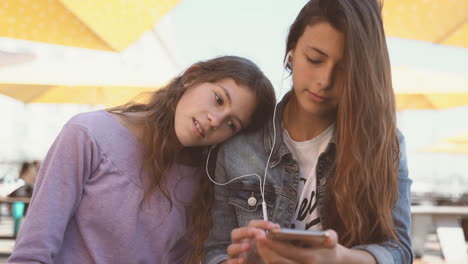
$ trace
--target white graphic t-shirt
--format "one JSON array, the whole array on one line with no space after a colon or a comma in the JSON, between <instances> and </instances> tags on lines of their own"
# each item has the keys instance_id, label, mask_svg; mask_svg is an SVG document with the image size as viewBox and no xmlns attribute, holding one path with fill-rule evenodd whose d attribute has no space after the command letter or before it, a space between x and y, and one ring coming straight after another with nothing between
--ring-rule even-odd
<instances>
[{"instance_id":1,"label":"white graphic t-shirt","mask_svg":"<svg viewBox=\"0 0 468 264\"><path fill-rule=\"evenodd\" d=\"M294 158L299 164L299 174L300 180L298 190L299 198L291 228L302 230L321 230L321 224L317 208L316 189L316 166L318 158L325 150L332 137L334 129L334 124L333 124L318 136L307 141L299 142L292 140L286 129L283 128L283 138L288 148L291 152Z\"/></svg>"}]
</instances>

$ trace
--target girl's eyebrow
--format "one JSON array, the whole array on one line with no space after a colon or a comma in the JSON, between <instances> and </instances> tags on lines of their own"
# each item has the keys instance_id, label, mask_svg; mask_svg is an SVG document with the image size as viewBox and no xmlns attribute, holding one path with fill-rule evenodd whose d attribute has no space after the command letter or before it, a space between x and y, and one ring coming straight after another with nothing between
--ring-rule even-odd
<instances>
[{"instance_id":1,"label":"girl's eyebrow","mask_svg":"<svg viewBox=\"0 0 468 264\"><path fill-rule=\"evenodd\" d=\"M310 49L314 50L319 53L327 57L329 57L328 54L327 54L321 50L315 47L309 46L306 47L309 49Z\"/></svg>"}]
</instances>

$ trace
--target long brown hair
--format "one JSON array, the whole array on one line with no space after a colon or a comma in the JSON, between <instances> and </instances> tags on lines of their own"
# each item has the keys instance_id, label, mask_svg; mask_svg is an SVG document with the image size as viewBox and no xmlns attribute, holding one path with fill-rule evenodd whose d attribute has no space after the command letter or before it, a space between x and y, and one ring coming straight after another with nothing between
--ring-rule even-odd
<instances>
[{"instance_id":1,"label":"long brown hair","mask_svg":"<svg viewBox=\"0 0 468 264\"><path fill-rule=\"evenodd\" d=\"M207 175L203 175L199 183L199 189L194 198L195 201L192 205L189 231L192 235L191 239L192 251L186 263L200 263L203 261L204 243L212 226L211 209L213 204L214 194L214 190L213 183L209 181ZM276 103L276 99L273 87L267 78L262 73L262 77L258 76L256 80L250 83L250 85L257 86L263 86L263 88L257 87L255 88L258 90L256 94L257 100L256 112L254 114L249 126L246 131L259 129L268 121L272 113ZM211 175L214 175L215 166L214 165L216 158L216 148L210 158L209 170ZM257 67L256 71L261 72ZM261 103L257 101L261 99Z\"/></svg>"},{"instance_id":2,"label":"long brown hair","mask_svg":"<svg viewBox=\"0 0 468 264\"><path fill-rule=\"evenodd\" d=\"M336 126L336 137L337 141L336 160L333 175L328 184L327 196L325 200L327 210L326 215L327 225L323 227L337 230L341 244L349 247L354 245L380 242L389 238L397 239L392 218L392 211L398 195L397 182L399 155L399 145L397 136L395 103L391 80L391 74L389 58L381 16L381 3L376 0L311 0L303 7L290 29L287 41L286 53L294 48L307 26L326 21L345 35L344 69L342 73L345 81L337 111Z\"/></svg>"},{"instance_id":3,"label":"long brown hair","mask_svg":"<svg viewBox=\"0 0 468 264\"><path fill-rule=\"evenodd\" d=\"M176 158L180 152L189 150L191 159L185 161L192 165L201 166L207 148L184 148L176 137L174 125L175 111L178 102L186 90L205 82L215 82L227 78L232 78L237 84L246 86L254 93L256 106L249 125L246 130L256 129L263 126L264 121L268 120L276 101L274 89L271 83L259 68L250 60L234 56L225 56L195 63L179 76L175 78L162 88L151 94L147 103L131 102L125 105L109 109L109 111L116 113L137 112L147 111L143 139L145 147L145 167L151 176L149 184L145 190L144 200L156 190L161 191L169 201L172 209L172 201L166 186L169 171L177 160ZM200 188L195 196L193 204L190 210L190 230L194 239L195 250L189 263L196 263L191 260L200 257L203 242L207 235L209 226L206 225L211 221L210 214L204 213L210 210L213 197L208 195L212 187L206 177L200 177Z\"/></svg>"}]
</instances>

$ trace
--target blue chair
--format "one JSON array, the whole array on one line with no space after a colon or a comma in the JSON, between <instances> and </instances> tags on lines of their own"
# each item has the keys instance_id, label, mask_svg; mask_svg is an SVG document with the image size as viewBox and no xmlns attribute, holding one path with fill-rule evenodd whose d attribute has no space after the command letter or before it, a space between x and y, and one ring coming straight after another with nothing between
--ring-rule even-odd
<instances>
[{"instance_id":1,"label":"blue chair","mask_svg":"<svg viewBox=\"0 0 468 264\"><path fill-rule=\"evenodd\" d=\"M20 226L22 217L24 216L25 203L23 202L13 202L12 207L12 214L14 221L14 227L13 236L16 237L19 231Z\"/></svg>"}]
</instances>

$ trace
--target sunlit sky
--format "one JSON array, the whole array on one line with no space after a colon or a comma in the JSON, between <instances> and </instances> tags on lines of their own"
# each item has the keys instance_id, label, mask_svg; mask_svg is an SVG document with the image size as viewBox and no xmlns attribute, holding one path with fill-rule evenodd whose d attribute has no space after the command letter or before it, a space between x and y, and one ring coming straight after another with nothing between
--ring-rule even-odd
<instances>
[{"instance_id":1,"label":"sunlit sky","mask_svg":"<svg viewBox=\"0 0 468 264\"><path fill-rule=\"evenodd\" d=\"M168 17L172 23L175 48L182 57L189 63L216 55L235 54L249 57L258 63L269 74L272 79L280 75L282 61L288 28L302 7L307 1L303 0L293 1L276 1L260 0L253 1L245 0L232 1L220 0L185 0L172 11ZM387 38L392 65L408 65L460 73L468 76L468 53L465 48L437 45L426 42L393 38Z\"/></svg>"}]
</instances>

